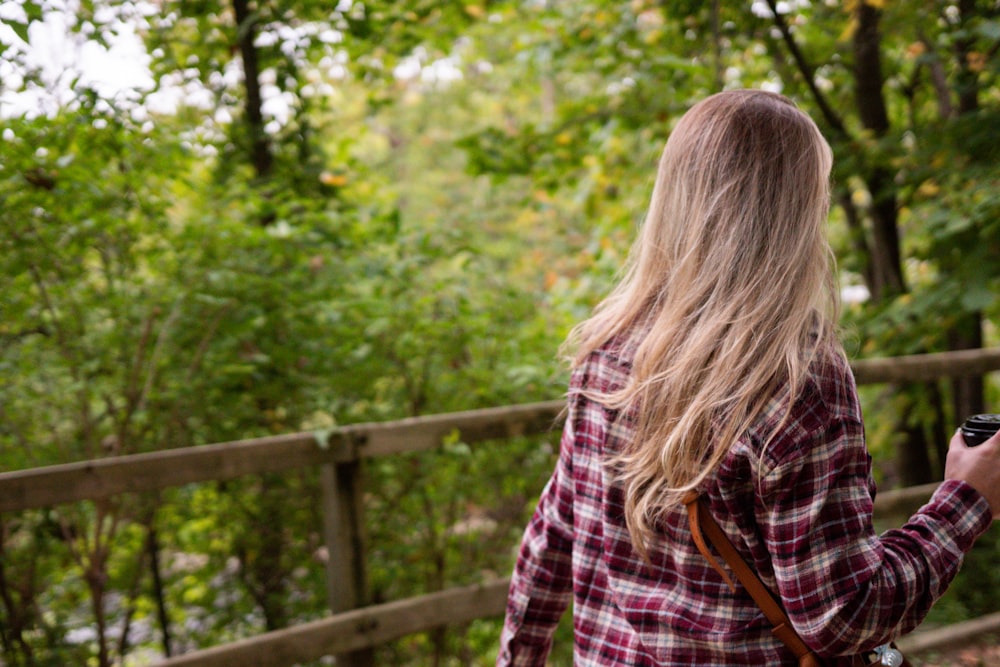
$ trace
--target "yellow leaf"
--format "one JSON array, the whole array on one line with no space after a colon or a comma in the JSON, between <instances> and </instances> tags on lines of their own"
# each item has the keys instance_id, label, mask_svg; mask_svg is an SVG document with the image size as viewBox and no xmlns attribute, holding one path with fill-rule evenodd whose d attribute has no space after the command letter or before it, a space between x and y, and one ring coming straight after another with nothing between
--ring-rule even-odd
<instances>
[{"instance_id":1,"label":"yellow leaf","mask_svg":"<svg viewBox=\"0 0 1000 667\"><path fill-rule=\"evenodd\" d=\"M473 4L468 4L470 5L465 5L464 10L469 16L475 19L482 19L486 15L485 10L481 6Z\"/></svg>"},{"instance_id":2,"label":"yellow leaf","mask_svg":"<svg viewBox=\"0 0 1000 667\"><path fill-rule=\"evenodd\" d=\"M570 144L572 140L571 134L567 132L560 132L555 138L556 144L563 146Z\"/></svg>"},{"instance_id":3,"label":"yellow leaf","mask_svg":"<svg viewBox=\"0 0 1000 667\"><path fill-rule=\"evenodd\" d=\"M917 190L917 193L922 196L930 198L936 196L940 191L940 186L935 183L932 179L928 179L920 184Z\"/></svg>"},{"instance_id":4,"label":"yellow leaf","mask_svg":"<svg viewBox=\"0 0 1000 667\"><path fill-rule=\"evenodd\" d=\"M922 42L912 42L906 49L906 54L908 58L915 59L926 53L926 45Z\"/></svg>"},{"instance_id":5,"label":"yellow leaf","mask_svg":"<svg viewBox=\"0 0 1000 667\"><path fill-rule=\"evenodd\" d=\"M839 36L837 41L845 42L851 40L858 27L858 21L853 16L845 28Z\"/></svg>"},{"instance_id":6,"label":"yellow leaf","mask_svg":"<svg viewBox=\"0 0 1000 667\"><path fill-rule=\"evenodd\" d=\"M986 68L987 58L985 54L978 52L971 52L967 54L967 62L969 70L977 73L982 71Z\"/></svg>"},{"instance_id":7,"label":"yellow leaf","mask_svg":"<svg viewBox=\"0 0 1000 667\"><path fill-rule=\"evenodd\" d=\"M341 187L347 184L348 180L345 174L335 174L325 171L320 174L319 179L322 184L329 186Z\"/></svg>"},{"instance_id":8,"label":"yellow leaf","mask_svg":"<svg viewBox=\"0 0 1000 667\"><path fill-rule=\"evenodd\" d=\"M851 191L851 200L856 206L863 207L870 205L871 201L871 195L865 190L859 190Z\"/></svg>"}]
</instances>

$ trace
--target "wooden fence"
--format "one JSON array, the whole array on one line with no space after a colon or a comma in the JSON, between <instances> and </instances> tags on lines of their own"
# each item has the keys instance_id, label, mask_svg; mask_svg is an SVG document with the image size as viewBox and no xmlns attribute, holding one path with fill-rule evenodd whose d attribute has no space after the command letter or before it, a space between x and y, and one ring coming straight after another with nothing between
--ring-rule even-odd
<instances>
[{"instance_id":1,"label":"wooden fence","mask_svg":"<svg viewBox=\"0 0 1000 667\"><path fill-rule=\"evenodd\" d=\"M445 437L458 433L465 444L543 433L558 428L563 401L547 402L406 419L393 422L358 424L320 432L298 433L0 473L0 511L19 511L131 492L149 491L198 482L219 481L247 475L318 466L323 492L324 537L330 556L327 561L327 594L333 616L161 661L160 667L200 666L205 667L280 667L339 653L338 664L371 664L371 648L401 637L449 624L502 615L508 579L444 591L370 607L357 608L365 596L366 580L358 467L363 459L437 448ZM906 382L975 375L1000 370L1000 348L858 361L852 364L858 384ZM937 484L879 493L874 510L881 520L908 515L930 496ZM956 626L931 643L936 647L965 641L986 631L1000 631L1000 614ZM901 643L920 649L929 648L927 637L914 636Z\"/></svg>"}]
</instances>

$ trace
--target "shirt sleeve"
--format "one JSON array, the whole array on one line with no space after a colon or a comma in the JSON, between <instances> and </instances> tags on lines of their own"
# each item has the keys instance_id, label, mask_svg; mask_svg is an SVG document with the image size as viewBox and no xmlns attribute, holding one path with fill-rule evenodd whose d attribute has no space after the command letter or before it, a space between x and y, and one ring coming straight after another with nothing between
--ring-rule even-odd
<instances>
[{"instance_id":1,"label":"shirt sleeve","mask_svg":"<svg viewBox=\"0 0 1000 667\"><path fill-rule=\"evenodd\" d=\"M944 481L927 504L915 513L904 526L876 536L872 523L874 484L859 411L856 420L820 399L807 416L784 431L796 442L798 455L772 469L762 480L764 538L772 557L776 582L790 619L802 639L819 655L834 656L869 650L915 628L950 584L972 544L988 528L992 519L987 501L966 482Z\"/></svg>"},{"instance_id":2,"label":"shirt sleeve","mask_svg":"<svg viewBox=\"0 0 1000 667\"><path fill-rule=\"evenodd\" d=\"M574 437L573 412L571 408L562 433L559 458L554 471L543 491L533 516L525 531L510 586L497 666L530 666L543 665L550 649L553 635L572 595L573 494L572 453Z\"/></svg>"}]
</instances>

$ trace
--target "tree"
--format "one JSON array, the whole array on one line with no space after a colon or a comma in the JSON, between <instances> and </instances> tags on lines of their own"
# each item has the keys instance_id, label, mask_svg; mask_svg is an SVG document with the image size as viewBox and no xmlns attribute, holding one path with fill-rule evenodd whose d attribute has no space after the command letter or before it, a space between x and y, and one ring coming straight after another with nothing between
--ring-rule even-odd
<instances>
[{"instance_id":1,"label":"tree","mask_svg":"<svg viewBox=\"0 0 1000 667\"><path fill-rule=\"evenodd\" d=\"M164 237L150 231L166 225L167 185L175 166L185 161L177 145L137 128L125 115L89 91L82 91L75 109L55 118L18 119L8 123L0 193L5 205L0 215L5 321L0 332L6 381L0 391L3 456L7 466L20 467L146 451L159 434L160 403L171 390L163 363L171 351L172 302L178 292L150 275L150 266L171 253ZM116 557L111 550L127 520L144 521L144 510L116 500L97 504L90 508L66 507L4 522L5 548L26 540L36 548L55 547L60 563L85 581L96 624L99 663L111 663L113 650L108 643L105 598ZM7 647L20 646L31 656L24 634L33 623L50 623L34 615L49 572L14 555L9 562L10 569L2 576L5 613L13 621ZM58 642L63 641L57 624L46 629Z\"/></svg>"},{"instance_id":2,"label":"tree","mask_svg":"<svg viewBox=\"0 0 1000 667\"><path fill-rule=\"evenodd\" d=\"M937 3L916 8L885 8L881 2L860 1L845 3L840 19L851 48L816 56L833 88L853 89L855 117L846 119L819 87L817 70L799 47L796 33L808 44L817 24L827 26L839 17L819 8L793 27L774 2L768 1L775 25L796 67L788 83L805 87L832 134L840 161L838 195L855 253L849 264L858 267L873 297L866 328L870 335L891 334L874 344L881 355L951 348L979 347L983 344L981 299L954 300L936 333L918 325L942 302L941 286L953 292L964 284L961 265L954 260L956 236L918 223L939 203L929 196L943 177L940 156L951 153L960 164L974 163L989 145L982 135L968 142L956 143L953 136L975 115L977 123L995 124L996 110L980 113L979 91L993 87L997 80L982 66L996 55L995 10L980 2ZM893 430L907 434L899 447L901 479L905 485L929 481L940 475L949 424L984 410L982 378L962 378L952 385L952 411L945 410L937 384L908 389ZM950 214L969 221L971 237L989 238L990 222L976 215L971 217L960 208ZM996 280L997 262L980 256L987 283ZM903 258L914 257L918 273L906 269Z\"/></svg>"}]
</instances>

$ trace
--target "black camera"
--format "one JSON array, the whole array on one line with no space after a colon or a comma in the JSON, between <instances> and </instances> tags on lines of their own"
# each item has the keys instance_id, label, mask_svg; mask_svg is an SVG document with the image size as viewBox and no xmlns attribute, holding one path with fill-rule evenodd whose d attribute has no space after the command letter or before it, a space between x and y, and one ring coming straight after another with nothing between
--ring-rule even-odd
<instances>
[{"instance_id":1,"label":"black camera","mask_svg":"<svg viewBox=\"0 0 1000 667\"><path fill-rule=\"evenodd\" d=\"M1000 414L980 414L969 417L963 424L961 428L962 435L967 446L977 446L989 438L1000 429Z\"/></svg>"}]
</instances>

